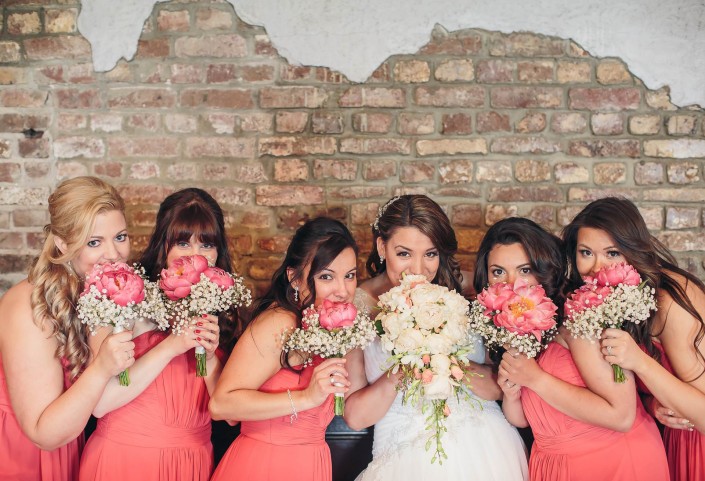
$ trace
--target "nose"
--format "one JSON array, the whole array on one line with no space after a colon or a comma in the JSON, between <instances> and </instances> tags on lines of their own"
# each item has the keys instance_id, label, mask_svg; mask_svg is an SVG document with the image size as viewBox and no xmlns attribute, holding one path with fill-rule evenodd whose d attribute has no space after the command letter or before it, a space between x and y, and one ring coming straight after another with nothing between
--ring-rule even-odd
<instances>
[{"instance_id":1,"label":"nose","mask_svg":"<svg viewBox=\"0 0 705 481\"><path fill-rule=\"evenodd\" d=\"M514 284L515 280L517 279L517 275L516 272L508 272L507 275L507 283L510 284Z\"/></svg>"},{"instance_id":2,"label":"nose","mask_svg":"<svg viewBox=\"0 0 705 481\"><path fill-rule=\"evenodd\" d=\"M409 269L411 274L416 275L424 274L423 273L423 259L419 257L415 257L412 261Z\"/></svg>"},{"instance_id":3,"label":"nose","mask_svg":"<svg viewBox=\"0 0 705 481\"><path fill-rule=\"evenodd\" d=\"M334 294L339 300L343 300L347 298L347 291L345 281L345 279L341 277L341 278L337 279L335 285Z\"/></svg>"},{"instance_id":4,"label":"nose","mask_svg":"<svg viewBox=\"0 0 705 481\"><path fill-rule=\"evenodd\" d=\"M116 247L113 242L108 242L103 245L105 245L105 249L103 257L107 260L113 262L117 260L119 255Z\"/></svg>"},{"instance_id":5,"label":"nose","mask_svg":"<svg viewBox=\"0 0 705 481\"><path fill-rule=\"evenodd\" d=\"M597 256L596 256L591 267L590 271L590 275L593 276L601 269L607 264L601 257Z\"/></svg>"}]
</instances>

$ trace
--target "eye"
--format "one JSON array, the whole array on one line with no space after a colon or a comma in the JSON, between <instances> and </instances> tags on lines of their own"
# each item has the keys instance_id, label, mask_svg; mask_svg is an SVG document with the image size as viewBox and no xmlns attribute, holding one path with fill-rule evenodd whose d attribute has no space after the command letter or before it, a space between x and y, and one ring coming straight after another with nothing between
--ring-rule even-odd
<instances>
[{"instance_id":1,"label":"eye","mask_svg":"<svg viewBox=\"0 0 705 481\"><path fill-rule=\"evenodd\" d=\"M438 257L439 255L438 251L430 251L432 252L427 252L426 255L427 257L432 258Z\"/></svg>"},{"instance_id":2,"label":"eye","mask_svg":"<svg viewBox=\"0 0 705 481\"><path fill-rule=\"evenodd\" d=\"M178 241L176 244L177 247L182 248L187 248L189 247L189 243L186 241Z\"/></svg>"},{"instance_id":3,"label":"eye","mask_svg":"<svg viewBox=\"0 0 705 481\"><path fill-rule=\"evenodd\" d=\"M491 270L491 274L495 277L500 277L505 274L505 271L503 269L499 268L494 268L496 269Z\"/></svg>"},{"instance_id":4,"label":"eye","mask_svg":"<svg viewBox=\"0 0 705 481\"><path fill-rule=\"evenodd\" d=\"M532 271L530 267L524 267L520 269L520 273L523 275L529 275L533 272Z\"/></svg>"},{"instance_id":5,"label":"eye","mask_svg":"<svg viewBox=\"0 0 705 481\"><path fill-rule=\"evenodd\" d=\"M350 280L355 279L356 277L356 272L350 272L345 275L345 279Z\"/></svg>"},{"instance_id":6,"label":"eye","mask_svg":"<svg viewBox=\"0 0 705 481\"><path fill-rule=\"evenodd\" d=\"M97 247L100 245L100 241L96 239L91 239L93 240L88 241L87 246L90 247Z\"/></svg>"},{"instance_id":7,"label":"eye","mask_svg":"<svg viewBox=\"0 0 705 481\"><path fill-rule=\"evenodd\" d=\"M115 239L116 241L121 242L125 242L128 238L128 234L126 233L122 233L115 237Z\"/></svg>"},{"instance_id":8,"label":"eye","mask_svg":"<svg viewBox=\"0 0 705 481\"><path fill-rule=\"evenodd\" d=\"M203 243L201 246L202 249L214 249L215 247L215 245L210 243Z\"/></svg>"},{"instance_id":9,"label":"eye","mask_svg":"<svg viewBox=\"0 0 705 481\"><path fill-rule=\"evenodd\" d=\"M621 254L619 251L615 250L611 250L607 252L607 257L610 258L616 258L622 255Z\"/></svg>"},{"instance_id":10,"label":"eye","mask_svg":"<svg viewBox=\"0 0 705 481\"><path fill-rule=\"evenodd\" d=\"M400 251L395 254L399 257L410 257L410 253L407 251Z\"/></svg>"},{"instance_id":11,"label":"eye","mask_svg":"<svg viewBox=\"0 0 705 481\"><path fill-rule=\"evenodd\" d=\"M332 275L327 273L325 273L318 276L319 281L320 280L332 280Z\"/></svg>"},{"instance_id":12,"label":"eye","mask_svg":"<svg viewBox=\"0 0 705 481\"><path fill-rule=\"evenodd\" d=\"M590 257L592 256L592 252L590 250L586 249L581 249L577 252L584 257Z\"/></svg>"}]
</instances>

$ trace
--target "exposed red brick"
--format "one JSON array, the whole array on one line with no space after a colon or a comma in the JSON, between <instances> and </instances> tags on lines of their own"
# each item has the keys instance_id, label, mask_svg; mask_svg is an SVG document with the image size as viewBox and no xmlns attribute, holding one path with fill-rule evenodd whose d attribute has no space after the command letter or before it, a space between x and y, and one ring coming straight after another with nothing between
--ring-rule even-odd
<instances>
[{"instance_id":1,"label":"exposed red brick","mask_svg":"<svg viewBox=\"0 0 705 481\"><path fill-rule=\"evenodd\" d=\"M187 89L181 92L180 101L181 107L195 108L204 107L220 109L251 109L255 107L252 91L245 89Z\"/></svg>"},{"instance_id":2,"label":"exposed red brick","mask_svg":"<svg viewBox=\"0 0 705 481\"><path fill-rule=\"evenodd\" d=\"M195 57L202 58L206 57L221 58L230 58L245 57L247 54L247 45L245 40L242 36L235 34L225 34L220 35L193 37L180 37L175 40L174 45L175 53L177 57Z\"/></svg>"},{"instance_id":3,"label":"exposed red brick","mask_svg":"<svg viewBox=\"0 0 705 481\"><path fill-rule=\"evenodd\" d=\"M463 135L472 133L472 124L471 115L460 113L453 114L444 114L442 121L442 133L448 135Z\"/></svg>"},{"instance_id":4,"label":"exposed red brick","mask_svg":"<svg viewBox=\"0 0 705 481\"><path fill-rule=\"evenodd\" d=\"M174 138L166 137L148 137L138 138L116 137L110 137L108 140L108 148L111 157L140 157L144 156L157 157L173 157L179 154L178 143Z\"/></svg>"},{"instance_id":5,"label":"exposed red brick","mask_svg":"<svg viewBox=\"0 0 705 481\"><path fill-rule=\"evenodd\" d=\"M82 59L89 60L91 51L89 42L83 37L78 35L64 35L58 36L32 38L24 40L24 47L28 60L72 59Z\"/></svg>"},{"instance_id":6,"label":"exposed red brick","mask_svg":"<svg viewBox=\"0 0 705 481\"><path fill-rule=\"evenodd\" d=\"M261 108L296 108L300 107L309 108L320 108L324 106L328 96L326 90L314 87L293 87L275 87L262 89L260 92L260 104Z\"/></svg>"},{"instance_id":7,"label":"exposed red brick","mask_svg":"<svg viewBox=\"0 0 705 481\"><path fill-rule=\"evenodd\" d=\"M185 155L190 158L211 157L221 157L247 159L252 159L255 155L255 139L249 138L206 137L188 137L185 143Z\"/></svg>"},{"instance_id":8,"label":"exposed red brick","mask_svg":"<svg viewBox=\"0 0 705 481\"><path fill-rule=\"evenodd\" d=\"M313 154L323 154L330 155L336 153L337 147L335 138L329 137L316 137L312 138L302 137L273 137L269 138L261 138L259 141L259 155L285 156L289 156L293 155L298 156Z\"/></svg>"},{"instance_id":9,"label":"exposed red brick","mask_svg":"<svg viewBox=\"0 0 705 481\"><path fill-rule=\"evenodd\" d=\"M391 114L381 113L357 113L353 115L353 129L356 131L366 133L386 133L390 131L392 120L393 119Z\"/></svg>"},{"instance_id":10,"label":"exposed red brick","mask_svg":"<svg viewBox=\"0 0 705 481\"><path fill-rule=\"evenodd\" d=\"M493 87L490 93L490 105L495 108L558 108L563 106L563 89L556 87Z\"/></svg>"},{"instance_id":11,"label":"exposed red brick","mask_svg":"<svg viewBox=\"0 0 705 481\"><path fill-rule=\"evenodd\" d=\"M516 63L512 61L493 59L488 60L481 60L477 62L477 81L484 83L508 83L513 81L517 67Z\"/></svg>"},{"instance_id":12,"label":"exposed red brick","mask_svg":"<svg viewBox=\"0 0 705 481\"><path fill-rule=\"evenodd\" d=\"M627 157L636 158L640 156L640 150L639 141L624 139L622 140L591 140L569 141L569 153L572 155L587 157Z\"/></svg>"},{"instance_id":13,"label":"exposed red brick","mask_svg":"<svg viewBox=\"0 0 705 481\"><path fill-rule=\"evenodd\" d=\"M569 107L572 109L582 109L598 111L611 111L634 110L639 108L641 98L641 94L639 88L573 88L568 91L569 99Z\"/></svg>"},{"instance_id":14,"label":"exposed red brick","mask_svg":"<svg viewBox=\"0 0 705 481\"><path fill-rule=\"evenodd\" d=\"M166 89L151 89L117 88L109 90L108 95L108 106L111 108L173 108L176 103L176 92Z\"/></svg>"},{"instance_id":15,"label":"exposed red brick","mask_svg":"<svg viewBox=\"0 0 705 481\"><path fill-rule=\"evenodd\" d=\"M288 186L265 185L256 187L256 202L258 205L271 206L282 206L315 205L323 203L324 195L323 188L318 186L311 186L307 185L301 186Z\"/></svg>"},{"instance_id":16,"label":"exposed red brick","mask_svg":"<svg viewBox=\"0 0 705 481\"><path fill-rule=\"evenodd\" d=\"M158 38L156 39L140 39L138 42L138 46L136 54L136 59L149 58L165 58L170 56L170 47L168 38Z\"/></svg>"},{"instance_id":17,"label":"exposed red brick","mask_svg":"<svg viewBox=\"0 0 705 481\"><path fill-rule=\"evenodd\" d=\"M396 88L380 88L355 86L348 89L340 96L338 103L340 107L378 107L401 108L406 107L406 98L405 93L402 89Z\"/></svg>"},{"instance_id":18,"label":"exposed red brick","mask_svg":"<svg viewBox=\"0 0 705 481\"><path fill-rule=\"evenodd\" d=\"M420 87L415 90L415 101L417 105L423 106L446 107L458 107L477 108L485 106L485 91L484 87L478 86L465 86L461 87Z\"/></svg>"},{"instance_id":19,"label":"exposed red brick","mask_svg":"<svg viewBox=\"0 0 705 481\"><path fill-rule=\"evenodd\" d=\"M0 91L0 107L19 108L33 108L42 107L46 102L48 95L47 91L38 90L16 89L9 90L4 90Z\"/></svg>"},{"instance_id":20,"label":"exposed red brick","mask_svg":"<svg viewBox=\"0 0 705 481\"><path fill-rule=\"evenodd\" d=\"M510 119L508 115L495 112L496 111L491 111L487 112L481 112L477 114L477 123L476 128L478 133L505 131L510 131Z\"/></svg>"},{"instance_id":21,"label":"exposed red brick","mask_svg":"<svg viewBox=\"0 0 705 481\"><path fill-rule=\"evenodd\" d=\"M82 90L76 89L58 89L53 91L54 97L55 95L57 107L64 109L94 109L103 107L99 91L95 89Z\"/></svg>"},{"instance_id":22,"label":"exposed red brick","mask_svg":"<svg viewBox=\"0 0 705 481\"><path fill-rule=\"evenodd\" d=\"M377 154L394 153L406 155L410 154L411 150L411 139L402 139L388 138L384 139L374 138L356 137L358 138L345 138L340 141L340 152L359 154Z\"/></svg>"}]
</instances>

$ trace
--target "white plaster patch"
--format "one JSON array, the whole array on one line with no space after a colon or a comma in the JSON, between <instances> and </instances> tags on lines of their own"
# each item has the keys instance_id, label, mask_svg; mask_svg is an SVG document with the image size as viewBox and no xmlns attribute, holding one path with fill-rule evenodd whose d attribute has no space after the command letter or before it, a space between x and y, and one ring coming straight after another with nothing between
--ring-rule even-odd
<instances>
[{"instance_id":1,"label":"white plaster patch","mask_svg":"<svg viewBox=\"0 0 705 481\"><path fill-rule=\"evenodd\" d=\"M618 57L625 61L629 69L651 89L670 86L672 103L682 106L697 104L705 107L705 34L705 2L698 0L624 0L617 2L610 0L536 0L532 2L519 2L515 0L349 0L290 1L272 0L228 0L244 22L265 27L273 45L292 64L325 66L341 72L354 82L363 82L389 55L414 53L428 41L434 25L439 24L450 31L469 28L478 28L506 33L524 31L573 39L592 55L599 57ZM97 71L111 70L121 57L131 59L134 55L142 25L158 0L84 0L78 28L93 46L94 65Z\"/></svg>"}]
</instances>

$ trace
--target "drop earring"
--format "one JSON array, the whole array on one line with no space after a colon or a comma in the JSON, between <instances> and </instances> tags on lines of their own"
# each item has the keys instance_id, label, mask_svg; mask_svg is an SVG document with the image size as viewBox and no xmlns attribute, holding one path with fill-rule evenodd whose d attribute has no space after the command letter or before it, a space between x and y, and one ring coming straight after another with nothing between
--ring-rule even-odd
<instances>
[{"instance_id":1,"label":"drop earring","mask_svg":"<svg viewBox=\"0 0 705 481\"><path fill-rule=\"evenodd\" d=\"M299 301L299 291L298 287L294 287L294 301L297 302Z\"/></svg>"},{"instance_id":2,"label":"drop earring","mask_svg":"<svg viewBox=\"0 0 705 481\"><path fill-rule=\"evenodd\" d=\"M385 259L384 255L379 255L380 263L384 265Z\"/></svg>"}]
</instances>

